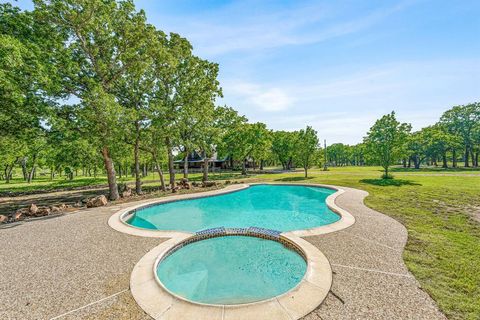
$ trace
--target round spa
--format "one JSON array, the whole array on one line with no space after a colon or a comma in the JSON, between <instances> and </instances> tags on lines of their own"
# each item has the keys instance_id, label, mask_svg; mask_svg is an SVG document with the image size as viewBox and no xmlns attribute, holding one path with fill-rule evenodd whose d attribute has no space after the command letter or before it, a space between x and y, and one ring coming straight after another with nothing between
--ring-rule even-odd
<instances>
[{"instance_id":1,"label":"round spa","mask_svg":"<svg viewBox=\"0 0 480 320\"><path fill-rule=\"evenodd\" d=\"M221 235L216 234L197 237L174 247L160 258L155 268L158 283L172 294L189 301L203 304L224 305L243 304L256 302L272 298L281 295L295 287L302 281L307 269L307 263L301 250L294 245L278 238L262 235L263 239L256 235L239 234Z\"/></svg>"}]
</instances>

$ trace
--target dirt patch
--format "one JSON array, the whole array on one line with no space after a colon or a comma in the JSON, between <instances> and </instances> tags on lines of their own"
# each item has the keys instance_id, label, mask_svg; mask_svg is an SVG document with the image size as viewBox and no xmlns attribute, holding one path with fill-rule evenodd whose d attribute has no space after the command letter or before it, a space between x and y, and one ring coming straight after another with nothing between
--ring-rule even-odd
<instances>
[{"instance_id":1,"label":"dirt patch","mask_svg":"<svg viewBox=\"0 0 480 320\"><path fill-rule=\"evenodd\" d=\"M480 206L474 207L476 206L473 206L467 211L471 216L473 220L480 223Z\"/></svg>"}]
</instances>

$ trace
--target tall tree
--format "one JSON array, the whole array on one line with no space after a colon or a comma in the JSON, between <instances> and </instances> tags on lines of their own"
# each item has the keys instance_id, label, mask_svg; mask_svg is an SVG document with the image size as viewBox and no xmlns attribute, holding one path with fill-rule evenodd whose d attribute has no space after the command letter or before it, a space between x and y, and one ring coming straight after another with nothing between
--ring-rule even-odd
<instances>
[{"instance_id":1,"label":"tall tree","mask_svg":"<svg viewBox=\"0 0 480 320\"><path fill-rule=\"evenodd\" d=\"M38 23L31 12L22 11L8 3L0 5L0 123L0 135L7 141L17 141L17 145L23 145L24 155L18 154L20 148L14 148L4 151L11 153L10 157L20 157L24 170L24 177L29 183L33 178L34 171L38 161L38 156L42 149L47 130L46 126L53 103L50 97L56 95L54 79L56 72L48 57L48 52L57 45L58 35L55 29L46 24ZM9 160L6 177L9 182L14 163ZM27 165L31 168L27 174Z\"/></svg>"},{"instance_id":2,"label":"tall tree","mask_svg":"<svg viewBox=\"0 0 480 320\"><path fill-rule=\"evenodd\" d=\"M384 170L383 178L392 178L389 174L389 167L396 163L405 152L404 147L406 138L411 129L411 124L401 123L396 120L395 114L392 110L392 113L385 115L374 123L364 140L366 147L367 154L372 161L382 166Z\"/></svg>"},{"instance_id":3,"label":"tall tree","mask_svg":"<svg viewBox=\"0 0 480 320\"><path fill-rule=\"evenodd\" d=\"M218 65L191 55L185 62L179 81L178 93L181 103L175 125L180 141L179 141L184 153L184 178L188 178L188 155L194 150L198 148L204 135L204 131L208 131L212 125L214 120L215 107L214 103L216 98L222 94L217 78L218 74Z\"/></svg>"},{"instance_id":4,"label":"tall tree","mask_svg":"<svg viewBox=\"0 0 480 320\"><path fill-rule=\"evenodd\" d=\"M309 177L308 176L308 170L312 165L315 154L318 147L319 141L316 131L312 127L308 126L306 128L299 131L297 137L295 156L296 161L301 164L304 170L305 178Z\"/></svg>"},{"instance_id":5,"label":"tall tree","mask_svg":"<svg viewBox=\"0 0 480 320\"><path fill-rule=\"evenodd\" d=\"M115 95L117 82L126 74L127 69L135 69L134 65L142 65L144 56L139 54L144 48L144 43L138 39L139 35L137 28L144 31L145 15L143 11L137 12L131 0L122 1L108 0L34 0L36 13L44 21L48 22L64 34L63 46L60 50L64 60L59 62L63 89L66 93L77 96L82 102L78 110L82 115L78 117L88 122L88 134L99 144L98 148L102 155L107 173L111 200L116 200L119 196L116 179L115 169L112 157L112 147L119 134L119 128L124 111Z\"/></svg>"}]
</instances>

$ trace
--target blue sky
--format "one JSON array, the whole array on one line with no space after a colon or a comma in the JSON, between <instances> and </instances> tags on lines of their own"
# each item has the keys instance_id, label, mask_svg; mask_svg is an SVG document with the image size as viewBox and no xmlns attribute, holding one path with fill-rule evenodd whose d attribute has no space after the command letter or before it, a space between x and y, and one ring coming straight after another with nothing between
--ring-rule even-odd
<instances>
[{"instance_id":1,"label":"blue sky","mask_svg":"<svg viewBox=\"0 0 480 320\"><path fill-rule=\"evenodd\" d=\"M136 0L136 6L146 11L149 21L164 31L180 33L191 41L197 55L220 64L220 79L225 96L219 103L225 103L237 109L251 120L264 122L272 129L295 130L311 124L327 142L359 143L376 118L395 109L400 120L412 123L415 130L433 123L451 106L480 100L480 0L451 1L447 0L318 1L296 0L261 1L179 0ZM31 1L23 0L16 3L23 8L31 8Z\"/></svg>"}]
</instances>

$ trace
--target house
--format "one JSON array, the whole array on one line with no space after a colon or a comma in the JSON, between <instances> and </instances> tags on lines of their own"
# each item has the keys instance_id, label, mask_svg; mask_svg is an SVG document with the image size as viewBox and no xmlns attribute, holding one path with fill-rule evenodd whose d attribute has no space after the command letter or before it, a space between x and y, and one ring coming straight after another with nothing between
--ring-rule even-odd
<instances>
[{"instance_id":1,"label":"house","mask_svg":"<svg viewBox=\"0 0 480 320\"><path fill-rule=\"evenodd\" d=\"M204 163L205 157L199 154L199 153L195 151L188 154L188 169L201 169ZM229 164L229 158L228 156L222 159L218 159L217 152L212 157L208 159L210 169L218 168L219 169L226 169ZM183 169L184 163L184 159L180 159L173 162L176 169Z\"/></svg>"}]
</instances>

